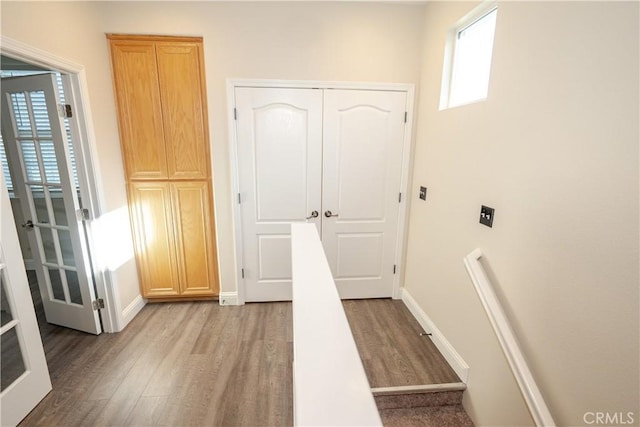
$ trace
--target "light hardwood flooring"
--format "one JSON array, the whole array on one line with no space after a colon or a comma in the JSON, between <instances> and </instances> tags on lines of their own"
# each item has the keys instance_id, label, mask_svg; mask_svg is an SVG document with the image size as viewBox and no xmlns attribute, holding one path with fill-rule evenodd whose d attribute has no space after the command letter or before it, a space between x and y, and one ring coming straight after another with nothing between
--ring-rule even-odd
<instances>
[{"instance_id":1,"label":"light hardwood flooring","mask_svg":"<svg viewBox=\"0 0 640 427\"><path fill-rule=\"evenodd\" d=\"M45 324L41 331L54 389L22 422L23 426L39 425L54 426L115 425L284 426L293 425L292 396L292 315L290 303L272 303L250 304L238 307L220 307L217 302L184 302L176 303L148 304L122 333L96 336ZM344 301L344 306L372 387L414 384L453 382L458 379L426 337L419 337L420 327L400 301L384 300ZM39 318L44 314L37 309Z\"/></svg>"}]
</instances>

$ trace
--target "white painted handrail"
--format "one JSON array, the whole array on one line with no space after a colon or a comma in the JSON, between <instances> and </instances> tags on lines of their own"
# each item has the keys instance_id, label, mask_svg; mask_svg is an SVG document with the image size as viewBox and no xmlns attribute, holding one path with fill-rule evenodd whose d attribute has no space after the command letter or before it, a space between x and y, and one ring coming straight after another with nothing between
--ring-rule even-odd
<instances>
[{"instance_id":1,"label":"white painted handrail","mask_svg":"<svg viewBox=\"0 0 640 427\"><path fill-rule=\"evenodd\" d=\"M294 426L383 426L353 337L318 235L314 224L292 224L291 231L293 289L293 335L294 357L293 375L294 395Z\"/></svg>"},{"instance_id":2,"label":"white painted handrail","mask_svg":"<svg viewBox=\"0 0 640 427\"><path fill-rule=\"evenodd\" d=\"M540 427L554 427L555 423L525 360L515 335L501 305L498 300L491 284L487 277L483 268L479 261L482 256L480 249L476 249L464 258L464 263L487 314L523 395L536 425Z\"/></svg>"}]
</instances>

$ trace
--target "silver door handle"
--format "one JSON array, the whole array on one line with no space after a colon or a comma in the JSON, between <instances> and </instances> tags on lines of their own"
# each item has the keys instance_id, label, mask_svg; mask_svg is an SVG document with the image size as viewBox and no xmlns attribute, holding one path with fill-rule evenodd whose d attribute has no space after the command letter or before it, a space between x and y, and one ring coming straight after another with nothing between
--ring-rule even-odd
<instances>
[{"instance_id":1,"label":"silver door handle","mask_svg":"<svg viewBox=\"0 0 640 427\"><path fill-rule=\"evenodd\" d=\"M331 217L336 217L340 216L338 214L334 214L329 210L328 210L324 212L324 216L328 218Z\"/></svg>"},{"instance_id":2,"label":"silver door handle","mask_svg":"<svg viewBox=\"0 0 640 427\"><path fill-rule=\"evenodd\" d=\"M310 216L306 217L307 220L313 218L317 218L319 215L318 211L314 210L315 211L312 211Z\"/></svg>"},{"instance_id":3,"label":"silver door handle","mask_svg":"<svg viewBox=\"0 0 640 427\"><path fill-rule=\"evenodd\" d=\"M34 224L32 220L29 220L25 223L20 225L24 228L28 229L32 229L34 228Z\"/></svg>"}]
</instances>

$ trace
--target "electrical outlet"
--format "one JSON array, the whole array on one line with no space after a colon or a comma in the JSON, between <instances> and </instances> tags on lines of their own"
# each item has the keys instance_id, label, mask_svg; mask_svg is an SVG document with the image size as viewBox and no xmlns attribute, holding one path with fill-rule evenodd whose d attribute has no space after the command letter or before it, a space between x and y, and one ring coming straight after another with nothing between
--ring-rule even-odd
<instances>
[{"instance_id":1,"label":"electrical outlet","mask_svg":"<svg viewBox=\"0 0 640 427\"><path fill-rule=\"evenodd\" d=\"M423 186L420 186L420 190L419 197L421 200L426 200L427 190L427 188Z\"/></svg>"},{"instance_id":2,"label":"electrical outlet","mask_svg":"<svg viewBox=\"0 0 640 427\"><path fill-rule=\"evenodd\" d=\"M494 209L483 205L481 207L480 218L479 222L482 224L487 226L491 228L492 226L493 221L494 217Z\"/></svg>"}]
</instances>

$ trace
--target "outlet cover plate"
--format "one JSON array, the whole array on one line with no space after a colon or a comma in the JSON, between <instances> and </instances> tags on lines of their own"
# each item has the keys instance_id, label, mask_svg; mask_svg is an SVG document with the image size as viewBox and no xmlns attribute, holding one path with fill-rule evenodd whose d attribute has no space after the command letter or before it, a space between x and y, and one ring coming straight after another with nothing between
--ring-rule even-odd
<instances>
[{"instance_id":1,"label":"outlet cover plate","mask_svg":"<svg viewBox=\"0 0 640 427\"><path fill-rule=\"evenodd\" d=\"M423 186L420 186L420 190L419 197L421 200L426 200L427 190L427 188Z\"/></svg>"},{"instance_id":2,"label":"outlet cover plate","mask_svg":"<svg viewBox=\"0 0 640 427\"><path fill-rule=\"evenodd\" d=\"M495 210L493 208L482 205L481 208L480 218L479 222L482 224L487 226L491 228L493 223L494 216L494 212Z\"/></svg>"}]
</instances>

